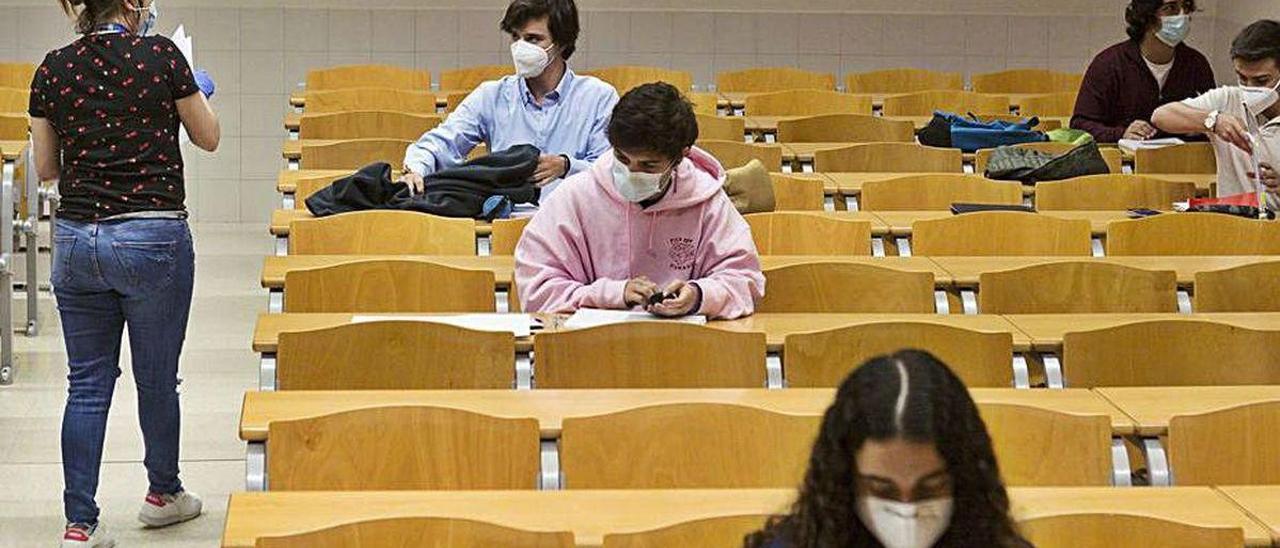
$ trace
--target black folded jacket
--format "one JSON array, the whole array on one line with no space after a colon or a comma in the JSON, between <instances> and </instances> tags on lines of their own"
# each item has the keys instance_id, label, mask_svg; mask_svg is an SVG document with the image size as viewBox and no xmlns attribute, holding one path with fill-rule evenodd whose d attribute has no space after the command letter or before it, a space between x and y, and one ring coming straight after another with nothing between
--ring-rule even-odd
<instances>
[{"instance_id":1,"label":"black folded jacket","mask_svg":"<svg viewBox=\"0 0 1280 548\"><path fill-rule=\"evenodd\" d=\"M501 196L516 204L537 203L539 192L531 181L541 152L533 145L519 145L475 159L453 168L442 170L426 177L424 194L412 195L407 184L391 181L391 166L386 163L371 164L317 192L305 200L306 207L313 215L320 217L349 212L379 209L413 211L449 217L477 218L481 216L485 200L493 196Z\"/></svg>"}]
</instances>

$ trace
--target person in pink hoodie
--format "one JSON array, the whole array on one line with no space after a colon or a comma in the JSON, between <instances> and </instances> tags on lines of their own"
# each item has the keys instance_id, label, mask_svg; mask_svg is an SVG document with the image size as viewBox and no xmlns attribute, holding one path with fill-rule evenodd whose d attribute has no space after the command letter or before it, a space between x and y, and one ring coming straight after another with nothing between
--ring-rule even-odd
<instances>
[{"instance_id":1,"label":"person in pink hoodie","mask_svg":"<svg viewBox=\"0 0 1280 548\"><path fill-rule=\"evenodd\" d=\"M721 189L726 172L714 157L693 146L699 133L692 105L672 85L660 83L639 86L622 97L614 110L607 131L613 150L602 155L588 170L566 179L552 199L533 216L515 251L517 287L525 312L569 313L581 308L646 310L658 316L671 317L700 314L716 319L735 319L753 314L755 302L764 296L765 281L749 227Z\"/></svg>"}]
</instances>

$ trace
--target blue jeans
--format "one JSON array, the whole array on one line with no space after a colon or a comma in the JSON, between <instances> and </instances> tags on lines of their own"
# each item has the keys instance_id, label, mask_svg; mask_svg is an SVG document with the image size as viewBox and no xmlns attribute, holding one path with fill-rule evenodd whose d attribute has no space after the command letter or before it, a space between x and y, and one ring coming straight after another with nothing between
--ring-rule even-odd
<instances>
[{"instance_id":1,"label":"blue jeans","mask_svg":"<svg viewBox=\"0 0 1280 548\"><path fill-rule=\"evenodd\" d=\"M61 443L65 485L64 508L68 523L96 524L99 513L95 500L108 414L117 377L123 330L127 325L139 403L139 418L145 446L144 464L147 469L151 493L170 494L182 491L178 466L180 414L177 386L177 370L189 316L194 279L194 253L189 227L183 220L156 219L85 223L58 219L55 229L52 281L62 324L69 363L69 391L62 424Z\"/></svg>"}]
</instances>

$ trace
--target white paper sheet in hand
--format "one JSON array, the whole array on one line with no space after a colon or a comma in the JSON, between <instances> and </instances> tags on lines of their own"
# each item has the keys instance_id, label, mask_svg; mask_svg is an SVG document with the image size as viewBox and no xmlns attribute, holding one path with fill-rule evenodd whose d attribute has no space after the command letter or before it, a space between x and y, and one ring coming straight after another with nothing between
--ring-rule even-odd
<instances>
[{"instance_id":1,"label":"white paper sheet in hand","mask_svg":"<svg viewBox=\"0 0 1280 548\"><path fill-rule=\"evenodd\" d=\"M364 323L384 321L409 321L437 323L481 331L511 332L514 336L518 338L531 336L531 327L534 320L530 314L465 314L459 315L427 316L423 315L415 316L369 316L361 315L353 316L351 323Z\"/></svg>"},{"instance_id":2,"label":"white paper sheet in hand","mask_svg":"<svg viewBox=\"0 0 1280 548\"><path fill-rule=\"evenodd\" d=\"M189 66L195 71L195 65L193 55L193 39L185 33L185 25L179 25L172 36L172 40L186 59ZM179 140L181 146L191 141L184 127L180 125L179 132Z\"/></svg>"},{"instance_id":3,"label":"white paper sheet in hand","mask_svg":"<svg viewBox=\"0 0 1280 548\"><path fill-rule=\"evenodd\" d=\"M1186 142L1178 138L1169 138L1138 140L1134 139L1122 139L1118 141L1117 145L1122 149L1132 152L1139 150L1143 150L1156 149L1185 144Z\"/></svg>"},{"instance_id":4,"label":"white paper sheet in hand","mask_svg":"<svg viewBox=\"0 0 1280 548\"><path fill-rule=\"evenodd\" d=\"M701 315L670 319L660 317L644 312L617 310L579 309L565 322L564 327L571 329L577 329L621 323L647 321L660 321L686 323L701 325L707 324L707 317Z\"/></svg>"}]
</instances>

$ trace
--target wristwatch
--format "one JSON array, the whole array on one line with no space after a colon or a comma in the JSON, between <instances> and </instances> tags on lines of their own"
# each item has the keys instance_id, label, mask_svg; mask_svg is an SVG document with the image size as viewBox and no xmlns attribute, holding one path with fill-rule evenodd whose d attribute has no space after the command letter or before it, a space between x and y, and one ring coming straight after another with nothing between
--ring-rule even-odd
<instances>
[{"instance_id":1,"label":"wristwatch","mask_svg":"<svg viewBox=\"0 0 1280 548\"><path fill-rule=\"evenodd\" d=\"M1209 133L1213 133L1215 132L1218 121L1220 115L1220 111L1216 110L1212 110L1208 115L1204 122L1204 124Z\"/></svg>"},{"instance_id":2,"label":"wristwatch","mask_svg":"<svg viewBox=\"0 0 1280 548\"><path fill-rule=\"evenodd\" d=\"M571 158L568 155L563 154L559 155L565 160L565 169L564 173L561 178L563 178L568 176L572 168Z\"/></svg>"}]
</instances>

